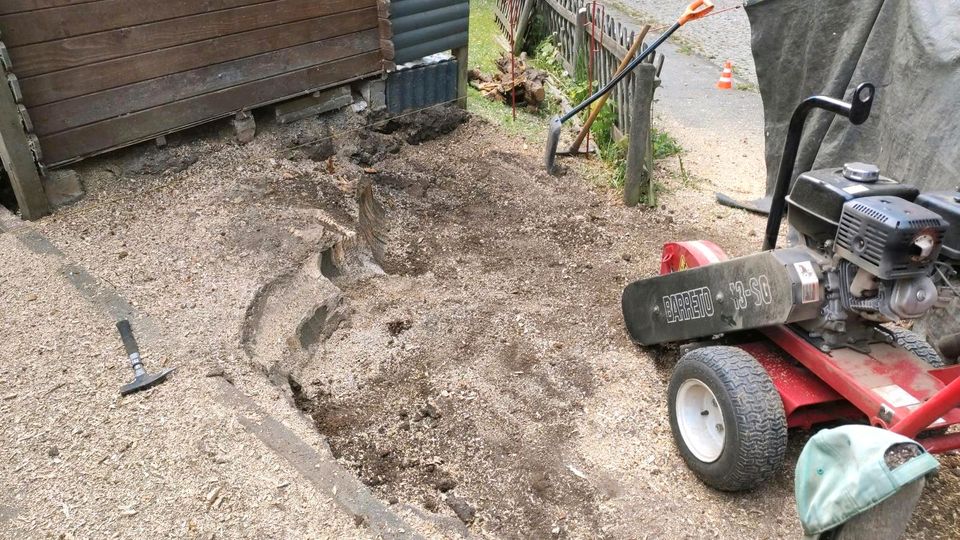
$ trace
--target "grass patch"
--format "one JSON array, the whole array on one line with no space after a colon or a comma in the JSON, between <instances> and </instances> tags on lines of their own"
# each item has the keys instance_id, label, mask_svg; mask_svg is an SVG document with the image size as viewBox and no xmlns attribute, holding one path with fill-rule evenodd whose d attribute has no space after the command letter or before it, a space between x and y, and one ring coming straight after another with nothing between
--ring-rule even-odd
<instances>
[{"instance_id":1,"label":"grass patch","mask_svg":"<svg viewBox=\"0 0 960 540\"><path fill-rule=\"evenodd\" d=\"M516 121L513 120L511 108L499 102L492 101L483 96L479 91L471 87L468 91L468 111L503 127L506 132L513 135L519 135L533 141L545 141L547 122L545 116L539 113L532 113L523 108L518 108Z\"/></svg>"},{"instance_id":2,"label":"grass patch","mask_svg":"<svg viewBox=\"0 0 960 540\"><path fill-rule=\"evenodd\" d=\"M500 56L502 49L496 42L496 37L499 33L499 27L495 18L496 0L472 0L471 5L469 23L469 42L470 62L471 66L479 67L482 72L494 72L496 68L495 62Z\"/></svg>"},{"instance_id":3,"label":"grass patch","mask_svg":"<svg viewBox=\"0 0 960 540\"><path fill-rule=\"evenodd\" d=\"M497 73L496 61L501 55L503 50L496 40L500 30L495 18L496 0L473 0L471 4L469 41L471 67L478 67L483 73ZM513 120L511 107L489 100L473 87L468 87L468 111L503 127L508 134L522 136L533 141L541 141L545 139L547 121L543 113L532 113L522 108L518 108L516 121Z\"/></svg>"}]
</instances>

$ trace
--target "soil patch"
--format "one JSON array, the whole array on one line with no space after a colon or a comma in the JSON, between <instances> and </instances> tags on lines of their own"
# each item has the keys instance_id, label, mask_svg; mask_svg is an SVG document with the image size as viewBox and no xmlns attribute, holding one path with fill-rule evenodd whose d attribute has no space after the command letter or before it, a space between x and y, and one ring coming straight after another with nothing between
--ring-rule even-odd
<instances>
[{"instance_id":1,"label":"soil patch","mask_svg":"<svg viewBox=\"0 0 960 540\"><path fill-rule=\"evenodd\" d=\"M637 392L659 394L665 376L624 336L618 300L626 281L656 269L660 245L677 223L668 213L622 208L615 194L569 174L562 179L544 174L534 153L519 153L485 122L474 120L450 137L380 155L372 179L377 198L385 206L390 232L382 265L389 275L354 279L347 275L336 279L352 310L349 328L337 330L324 342L308 365L292 373L299 403L328 438L334 454L385 499L401 501L454 517L479 529L503 537L617 537L620 518L608 515L604 507L632 492L609 473L591 466L581 447L598 388L608 379L607 366L597 359L615 350L643 364L656 383L639 382ZM366 136L410 137L409 128L389 122ZM650 416L636 434L666 420ZM663 230L658 238L640 231ZM670 455L673 447L656 450ZM643 495L657 501L656 492Z\"/></svg>"}]
</instances>

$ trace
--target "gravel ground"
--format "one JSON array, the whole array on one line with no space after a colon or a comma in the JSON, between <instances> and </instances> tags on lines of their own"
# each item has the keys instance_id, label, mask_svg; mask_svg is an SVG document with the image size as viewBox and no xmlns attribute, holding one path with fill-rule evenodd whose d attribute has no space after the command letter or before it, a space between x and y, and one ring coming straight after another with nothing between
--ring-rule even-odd
<instances>
[{"instance_id":1,"label":"gravel ground","mask_svg":"<svg viewBox=\"0 0 960 540\"><path fill-rule=\"evenodd\" d=\"M0 235L0 328L4 328L0 368L0 449L5 465L0 473L0 538L153 538L290 537L345 538L360 535L350 518L325 497L298 480L299 474L238 425L233 411L216 399L215 382L205 376L210 360L227 360L219 340L198 332L170 334L170 340L140 339L149 371L173 365L179 369L167 383L143 393L121 399L117 388L132 379L113 321L65 280L64 261L52 255L33 253L9 233ZM282 396L260 377L246 377L245 390L273 402ZM320 445L320 441L299 421L302 436ZM99 238L107 229L90 229L76 234ZM115 253L107 243L99 257L116 260ZM298 418L286 414L294 426ZM93 265L106 272L108 265ZM291 511L301 516L291 521Z\"/></svg>"},{"instance_id":2,"label":"gravel ground","mask_svg":"<svg viewBox=\"0 0 960 540\"><path fill-rule=\"evenodd\" d=\"M525 141L475 117L446 137L459 120L452 112L355 132L364 119L347 112L283 127L264 125L253 143L240 147L214 128L183 133L162 150L143 145L77 167L89 193L80 203L34 226L65 254L65 259L28 251L10 232L0 236L0 302L0 327L5 328L0 384L4 485L20 487L0 495L0 525L14 537L359 537L369 533L335 503L338 493L318 490L245 427L230 404L216 398L220 378L227 379L302 440L331 454L423 536L667 538L797 538L791 468L805 437L792 434L786 471L754 492L732 495L709 490L686 469L673 446L663 398L676 351L636 348L623 331L618 299L626 282L655 273L664 240L710 237L734 256L754 251L763 219L713 204L713 191L729 187L705 178L681 178L671 160L658 165L664 188L658 209L625 209L614 192L594 182L595 166L562 160L567 172L558 178L541 173L541 141ZM170 381L148 392L120 399L115 388L130 376L110 317L69 285L65 261L78 265L121 293L157 330L141 339L149 369L174 364L179 370ZM910 527L910 538L950 538L960 524L958 459L949 456ZM309 142L330 132L345 133L330 146ZM384 239L382 256L369 248L369 238Z\"/></svg>"},{"instance_id":3,"label":"gravel ground","mask_svg":"<svg viewBox=\"0 0 960 540\"><path fill-rule=\"evenodd\" d=\"M751 34L749 20L742 6L686 25L676 33L678 42L686 44L694 52L712 61L717 67L717 79L724 61L729 60L734 64L734 80L757 85L756 72L751 47ZM660 26L674 23L689 3L687 0L597 0L623 13L628 17ZM734 7L743 3L735 0L715 1L715 12Z\"/></svg>"}]
</instances>

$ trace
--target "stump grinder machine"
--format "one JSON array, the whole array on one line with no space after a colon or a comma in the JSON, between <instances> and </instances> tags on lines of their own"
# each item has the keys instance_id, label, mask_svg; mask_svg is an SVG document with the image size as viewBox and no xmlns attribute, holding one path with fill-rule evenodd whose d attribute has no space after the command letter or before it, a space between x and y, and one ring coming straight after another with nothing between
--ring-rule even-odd
<instances>
[{"instance_id":1,"label":"stump grinder machine","mask_svg":"<svg viewBox=\"0 0 960 540\"><path fill-rule=\"evenodd\" d=\"M960 448L960 432L948 428L960 422L960 366L947 366L932 346L907 330L889 324L918 318L955 291L946 278L960 262L960 192L919 193L916 188L884 176L872 164L856 163L801 173L789 188L805 119L812 110L822 109L858 124L868 120L875 88L866 82L855 89L849 102L822 96L809 97L797 107L790 122L761 253L730 259L710 241L684 241L664 245L660 275L630 283L623 292L622 309L629 335L642 346L681 342L686 350L673 371L668 392L670 423L677 446L688 466L709 486L730 491L752 488L778 471L784 460L788 428L806 428L830 422L863 422L914 438L932 454ZM776 248L784 213L789 224L788 247Z\"/></svg>"}]
</instances>

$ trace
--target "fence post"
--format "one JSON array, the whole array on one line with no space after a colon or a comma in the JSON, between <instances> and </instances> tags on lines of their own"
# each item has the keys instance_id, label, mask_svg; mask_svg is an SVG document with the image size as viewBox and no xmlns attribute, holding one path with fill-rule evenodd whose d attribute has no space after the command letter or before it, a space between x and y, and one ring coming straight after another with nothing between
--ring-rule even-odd
<instances>
[{"instance_id":1,"label":"fence post","mask_svg":"<svg viewBox=\"0 0 960 540\"><path fill-rule=\"evenodd\" d=\"M654 144L653 137L649 135L648 142L645 169L646 173L648 193L647 201L647 205L652 208L657 206L656 184L653 180L654 168ZM656 68L650 102L651 102L651 110L655 92L661 85L660 73L663 67L664 55L657 55L656 60L651 56L650 64ZM652 133L652 125L649 133Z\"/></svg>"},{"instance_id":2,"label":"fence post","mask_svg":"<svg viewBox=\"0 0 960 540\"><path fill-rule=\"evenodd\" d=\"M537 0L525 0L522 6L517 23L517 27L515 35L514 48L514 54L520 55L524 45L530 19Z\"/></svg>"},{"instance_id":3,"label":"fence post","mask_svg":"<svg viewBox=\"0 0 960 540\"><path fill-rule=\"evenodd\" d=\"M456 60L458 65L457 76L457 105L461 108L467 110L468 83L469 61L469 38L468 43L461 47L453 49L452 53ZM469 17L467 18L468 29L467 34L469 35Z\"/></svg>"},{"instance_id":4,"label":"fence post","mask_svg":"<svg viewBox=\"0 0 960 540\"><path fill-rule=\"evenodd\" d=\"M467 109L467 104L468 73L469 71L469 46L464 46L459 48L453 49L452 53L458 63L457 78L457 104L460 108Z\"/></svg>"},{"instance_id":5,"label":"fence post","mask_svg":"<svg viewBox=\"0 0 960 540\"><path fill-rule=\"evenodd\" d=\"M581 53L585 44L586 34L586 25L588 21L588 12L585 7L581 7L576 13L576 21L574 27L572 61L573 71L571 75L575 80L580 69Z\"/></svg>"},{"instance_id":6,"label":"fence post","mask_svg":"<svg viewBox=\"0 0 960 540\"><path fill-rule=\"evenodd\" d=\"M644 186L644 171L647 151L650 144L651 110L656 70L656 66L646 63L642 63L635 68L633 75L635 79L634 91L630 99L630 124L624 190L624 203L628 206L634 206L639 203ZM651 178L647 176L645 181L650 182Z\"/></svg>"},{"instance_id":7,"label":"fence post","mask_svg":"<svg viewBox=\"0 0 960 540\"><path fill-rule=\"evenodd\" d=\"M0 158L12 186L22 218L29 220L35 220L49 213L48 201L41 180L37 165L30 147L27 134L21 119L21 110L17 102L17 97L9 84L8 74L4 65L0 64Z\"/></svg>"}]
</instances>

